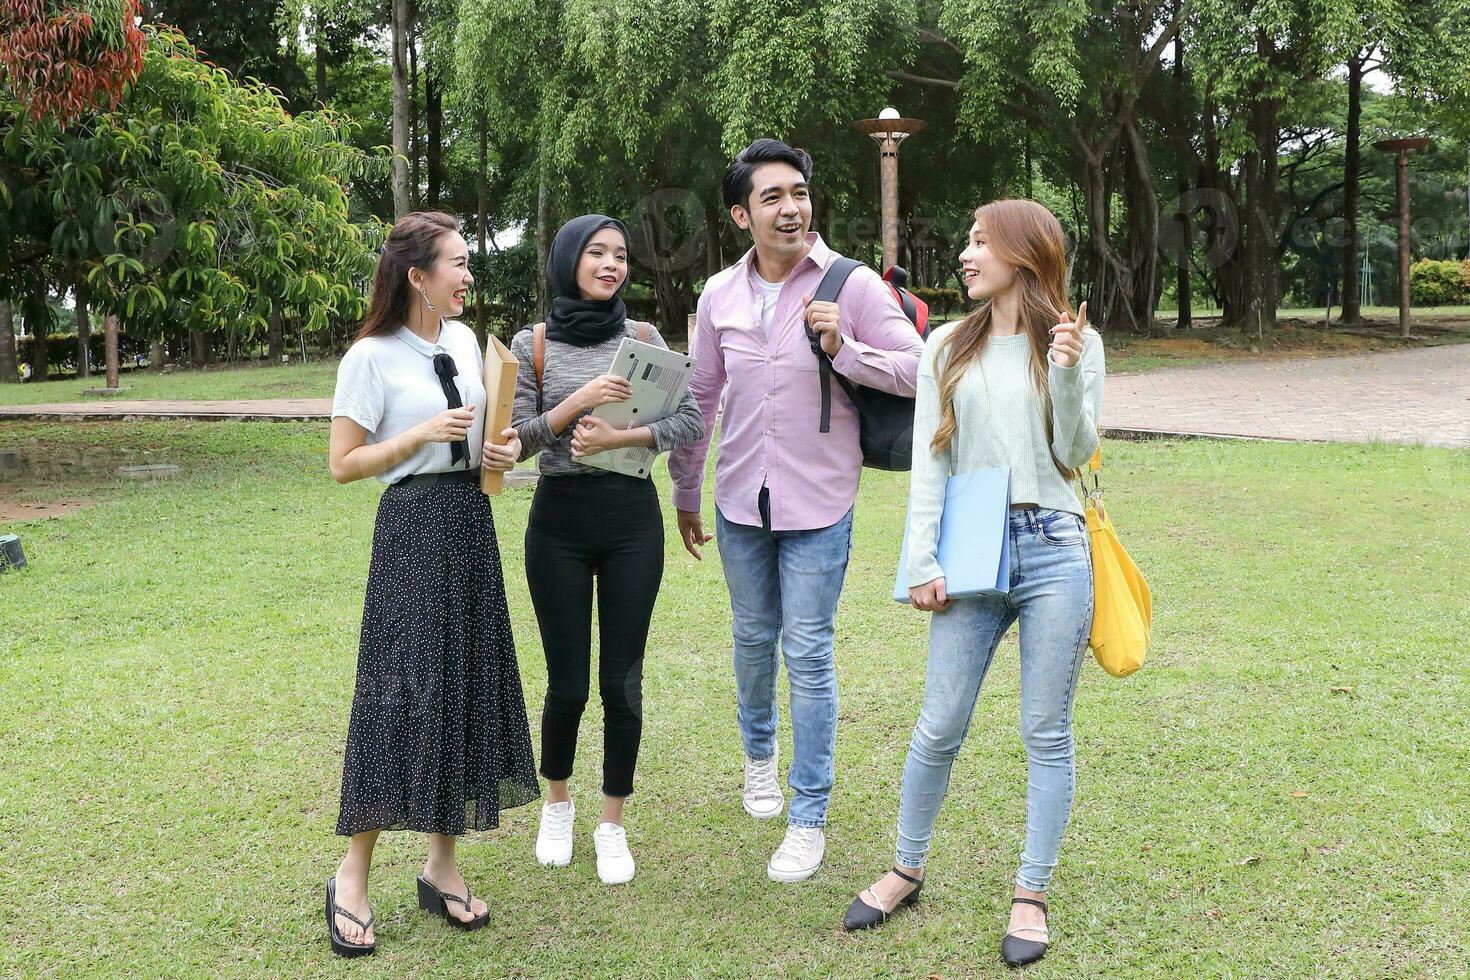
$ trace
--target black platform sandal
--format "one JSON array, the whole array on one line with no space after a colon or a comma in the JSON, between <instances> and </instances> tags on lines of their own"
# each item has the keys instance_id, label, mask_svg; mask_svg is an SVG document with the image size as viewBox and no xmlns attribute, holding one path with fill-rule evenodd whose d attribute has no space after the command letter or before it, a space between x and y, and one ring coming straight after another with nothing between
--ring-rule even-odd
<instances>
[{"instance_id":1,"label":"black platform sandal","mask_svg":"<svg viewBox=\"0 0 1470 980\"><path fill-rule=\"evenodd\" d=\"M368 920L364 922L354 914L339 906L335 901L335 876L327 880L326 889L326 904L325 908L332 951L337 955L350 958L373 954L377 944L365 944L349 942L341 935L335 920L336 915L340 915L366 930L370 929L375 921L375 915L370 913Z\"/></svg>"},{"instance_id":2,"label":"black platform sandal","mask_svg":"<svg viewBox=\"0 0 1470 980\"><path fill-rule=\"evenodd\" d=\"M843 921L843 929L849 932L872 928L884 923L892 913L870 905L863 901L860 894L849 907ZM916 885L913 891L900 900L894 909L915 904L922 889L924 879L912 877L895 867L892 872L904 880Z\"/></svg>"},{"instance_id":3,"label":"black platform sandal","mask_svg":"<svg viewBox=\"0 0 1470 980\"><path fill-rule=\"evenodd\" d=\"M465 897L461 897L441 891L422 875L416 877L419 908L427 910L445 919L449 925L462 930L471 931L476 930L487 924L489 917L489 910L470 921L463 921L449 913L447 903L452 901L463 905L467 912L472 912L472 894L467 884Z\"/></svg>"},{"instance_id":4,"label":"black platform sandal","mask_svg":"<svg viewBox=\"0 0 1470 980\"><path fill-rule=\"evenodd\" d=\"M1002 957L1007 964L1013 967L1020 967L1041 959L1046 953L1049 947L1049 931L1044 925L1039 927L1021 927L1007 933L1003 939L1002 948ZM1044 916L1048 914L1048 907L1046 903L1035 899L1017 897L1012 899L1012 904L1027 904L1040 908ZM1046 937L1045 941L1024 940L1015 934L1020 932L1039 932Z\"/></svg>"}]
</instances>

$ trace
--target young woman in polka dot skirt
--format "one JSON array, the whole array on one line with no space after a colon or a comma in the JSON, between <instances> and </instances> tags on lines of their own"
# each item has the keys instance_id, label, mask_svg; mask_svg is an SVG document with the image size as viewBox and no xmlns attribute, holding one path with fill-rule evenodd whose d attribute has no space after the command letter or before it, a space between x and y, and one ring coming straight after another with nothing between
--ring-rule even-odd
<instances>
[{"instance_id":1,"label":"young woman in polka dot skirt","mask_svg":"<svg viewBox=\"0 0 1470 980\"><path fill-rule=\"evenodd\" d=\"M419 904L460 929L478 929L489 919L486 904L473 896L455 863L457 835L499 826L499 811L540 798L491 508L479 485L481 468L511 469L521 451L516 432L508 428L503 447L488 441L483 430L486 404L481 351L473 331L448 317L461 313L470 283L467 246L452 215L416 212L394 225L378 262L369 310L360 333L339 366L330 433L330 470L338 483L374 477L388 485L379 499L361 630L355 690L347 736L337 834L351 837L347 853L326 887L326 918L333 951L346 957L375 951L374 919L367 902L367 879L374 846L381 831L407 829L429 834L428 858L416 882Z\"/></svg>"}]
</instances>

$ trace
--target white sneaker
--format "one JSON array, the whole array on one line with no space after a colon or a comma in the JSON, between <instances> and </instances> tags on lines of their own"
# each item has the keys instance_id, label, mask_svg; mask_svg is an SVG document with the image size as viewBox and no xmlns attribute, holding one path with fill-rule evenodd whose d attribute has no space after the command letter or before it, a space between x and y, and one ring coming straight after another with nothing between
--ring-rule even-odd
<instances>
[{"instance_id":1,"label":"white sneaker","mask_svg":"<svg viewBox=\"0 0 1470 980\"><path fill-rule=\"evenodd\" d=\"M769 759L757 760L745 756L745 777L743 795L743 807L746 813L757 819L769 819L781 814L785 803L784 794L779 784L778 773L778 747Z\"/></svg>"},{"instance_id":2,"label":"white sneaker","mask_svg":"<svg viewBox=\"0 0 1470 980\"><path fill-rule=\"evenodd\" d=\"M573 850L573 828L575 809L573 801L542 804L541 821L535 848L536 859L543 866L565 867L571 862Z\"/></svg>"},{"instance_id":3,"label":"white sneaker","mask_svg":"<svg viewBox=\"0 0 1470 980\"><path fill-rule=\"evenodd\" d=\"M635 873L635 863L627 847L625 828L608 822L597 825L593 835L596 854L598 875L602 882L609 885L625 883L631 880Z\"/></svg>"},{"instance_id":4,"label":"white sneaker","mask_svg":"<svg viewBox=\"0 0 1470 980\"><path fill-rule=\"evenodd\" d=\"M812 876L820 865L825 853L825 838L821 827L788 826L785 838L768 864L768 876L771 880L781 882L801 882Z\"/></svg>"}]
</instances>

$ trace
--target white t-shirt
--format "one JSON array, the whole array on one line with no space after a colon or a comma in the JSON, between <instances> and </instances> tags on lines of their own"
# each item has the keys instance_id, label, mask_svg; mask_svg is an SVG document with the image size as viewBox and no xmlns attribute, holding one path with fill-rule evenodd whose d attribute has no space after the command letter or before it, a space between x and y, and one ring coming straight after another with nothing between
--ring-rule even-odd
<instances>
[{"instance_id":1,"label":"white t-shirt","mask_svg":"<svg viewBox=\"0 0 1470 980\"><path fill-rule=\"evenodd\" d=\"M778 298L784 283L780 282L773 283L767 281L756 272L752 263L751 274L762 297L763 302L761 319L763 329L767 337L770 336Z\"/></svg>"},{"instance_id":2,"label":"white t-shirt","mask_svg":"<svg viewBox=\"0 0 1470 980\"><path fill-rule=\"evenodd\" d=\"M446 352L453 358L458 373L454 380L463 406L475 405L475 417L468 435L471 469L480 466L487 398L483 383L483 356L474 332L461 322L444 320L437 343L428 342L403 325L394 333L367 337L353 344L339 363L331 415L349 417L368 431L367 444L384 442L448 409L448 401L432 364L435 353ZM464 468L464 463L453 464L451 443L430 442L377 478L389 485L410 474L445 472Z\"/></svg>"}]
</instances>

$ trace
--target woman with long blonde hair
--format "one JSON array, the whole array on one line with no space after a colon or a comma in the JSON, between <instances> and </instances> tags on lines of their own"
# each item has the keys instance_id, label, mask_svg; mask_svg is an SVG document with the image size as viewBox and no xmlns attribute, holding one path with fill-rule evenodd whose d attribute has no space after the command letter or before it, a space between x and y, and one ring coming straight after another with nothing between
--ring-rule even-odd
<instances>
[{"instance_id":1,"label":"woman with long blonde hair","mask_svg":"<svg viewBox=\"0 0 1470 980\"><path fill-rule=\"evenodd\" d=\"M1065 237L1055 216L1034 201L1006 199L978 208L961 258L968 295L980 305L959 323L936 329L926 343L918 380L906 575L914 608L932 613L925 696L906 759L901 793L895 868L853 900L843 923L848 931L880 925L897 907L914 903L923 885L925 857L955 757L967 732L981 684L1001 638L1013 622L1020 621L1021 733L1028 759L1027 827L1002 955L1014 967L1042 958L1049 943L1046 896L1076 788L1071 706L1090 631L1093 597L1088 535L1071 474L1094 454L1105 370L1101 337L1087 326L1085 302L1074 319L1066 297ZM936 553L947 477L992 466L1011 471L1010 588L1005 596L950 598Z\"/></svg>"}]
</instances>

